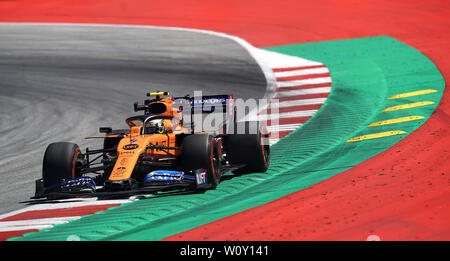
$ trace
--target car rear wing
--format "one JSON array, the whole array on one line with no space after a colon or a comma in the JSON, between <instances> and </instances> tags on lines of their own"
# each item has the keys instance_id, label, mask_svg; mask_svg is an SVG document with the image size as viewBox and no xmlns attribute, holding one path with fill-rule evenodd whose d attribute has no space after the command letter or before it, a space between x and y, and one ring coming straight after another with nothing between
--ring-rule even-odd
<instances>
[{"instance_id":1,"label":"car rear wing","mask_svg":"<svg viewBox=\"0 0 450 261\"><path fill-rule=\"evenodd\" d=\"M189 97L191 96L179 97L174 97L174 103L173 107L179 106L179 111L187 112L189 108L192 112L209 113L220 112L233 114L234 108L234 100L233 95L208 95L210 96Z\"/></svg>"},{"instance_id":2,"label":"car rear wing","mask_svg":"<svg viewBox=\"0 0 450 261\"><path fill-rule=\"evenodd\" d=\"M198 120L199 119L198 115L203 115L202 117L210 118L215 118L219 124L221 129L235 119L236 113L235 101L232 95L205 95L207 96L198 95L194 91L194 98L189 95L181 97L169 97L173 101L172 106L172 110L176 110L183 114L184 123L190 122L192 132L205 129L203 124L200 124ZM134 111L145 111L143 116L151 114L150 112L152 104L157 104L161 100L161 96L169 96L170 92L152 92L147 94L147 96L156 96L156 98L152 100L144 100L144 104L142 106L137 102L134 103ZM159 107L155 107L153 113L159 114L161 112L154 112L159 110ZM222 115L217 115L218 112ZM196 123L194 123L194 117Z\"/></svg>"},{"instance_id":3,"label":"car rear wing","mask_svg":"<svg viewBox=\"0 0 450 261\"><path fill-rule=\"evenodd\" d=\"M183 112L186 117L186 114L190 114L190 119L191 123L195 122L193 118L195 114L203 114L222 113L224 114L222 126L224 126L234 120L236 115L235 111L236 111L234 99L233 95L209 95L205 96L196 96L192 97L188 96L180 97L174 97L174 103L171 108L178 109L179 112ZM193 130L194 126L193 123L191 129Z\"/></svg>"}]
</instances>

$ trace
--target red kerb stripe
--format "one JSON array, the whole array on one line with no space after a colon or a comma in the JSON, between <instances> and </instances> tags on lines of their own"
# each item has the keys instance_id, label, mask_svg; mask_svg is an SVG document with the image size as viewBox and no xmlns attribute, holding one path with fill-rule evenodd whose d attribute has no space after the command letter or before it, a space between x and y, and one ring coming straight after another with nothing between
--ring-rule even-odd
<instances>
[{"instance_id":1,"label":"red kerb stripe","mask_svg":"<svg viewBox=\"0 0 450 261\"><path fill-rule=\"evenodd\" d=\"M279 102L295 100L311 99L318 98L324 98L328 97L329 93L320 93L316 94L305 94L301 95L289 96L277 98L274 99L278 99Z\"/></svg>"},{"instance_id":2,"label":"red kerb stripe","mask_svg":"<svg viewBox=\"0 0 450 261\"><path fill-rule=\"evenodd\" d=\"M316 110L320 109L323 105L324 104L314 104L310 105L301 105L288 107L284 107L278 108L278 113L283 113L288 112L299 111L312 110ZM262 111L258 113L259 115L264 114L270 114L276 112L275 110L269 108L269 109L262 110Z\"/></svg>"},{"instance_id":3,"label":"red kerb stripe","mask_svg":"<svg viewBox=\"0 0 450 261\"><path fill-rule=\"evenodd\" d=\"M22 230L12 231L0 232L0 241L6 241L6 239L14 237L18 237L21 236L26 233L32 232L36 232L39 230L35 229L31 229L29 230Z\"/></svg>"},{"instance_id":4,"label":"red kerb stripe","mask_svg":"<svg viewBox=\"0 0 450 261\"><path fill-rule=\"evenodd\" d=\"M291 130L287 131L273 132L270 132L269 137L270 138L282 138L286 136L293 131Z\"/></svg>"},{"instance_id":5,"label":"red kerb stripe","mask_svg":"<svg viewBox=\"0 0 450 261\"><path fill-rule=\"evenodd\" d=\"M276 80L279 81L288 81L301 80L317 78L326 77L330 77L330 73L323 73L319 74L315 74L299 75L298 75L282 77L277 77Z\"/></svg>"},{"instance_id":6,"label":"red kerb stripe","mask_svg":"<svg viewBox=\"0 0 450 261\"><path fill-rule=\"evenodd\" d=\"M95 212L102 211L106 210L111 207L119 206L121 204L110 204L106 205L86 206L66 208L54 209L36 210L32 210L21 213L1 219L0 221L12 221L25 220L46 218L63 217L76 216L80 216L94 214Z\"/></svg>"},{"instance_id":7,"label":"red kerb stripe","mask_svg":"<svg viewBox=\"0 0 450 261\"><path fill-rule=\"evenodd\" d=\"M272 69L274 73L275 72L281 72L297 70L307 69L322 68L327 67L324 65L315 65L311 66L306 66L292 67L280 68L276 68Z\"/></svg>"},{"instance_id":8,"label":"red kerb stripe","mask_svg":"<svg viewBox=\"0 0 450 261\"><path fill-rule=\"evenodd\" d=\"M318 84L312 84L302 85L286 87L279 87L275 90L278 92L289 91L294 90L307 89L323 87L331 87L331 83L320 83Z\"/></svg>"},{"instance_id":9,"label":"red kerb stripe","mask_svg":"<svg viewBox=\"0 0 450 261\"><path fill-rule=\"evenodd\" d=\"M312 117L308 116L305 116L307 117L298 117L284 118L280 118L280 119L264 121L264 123L268 126L278 125L291 124L304 123Z\"/></svg>"}]
</instances>

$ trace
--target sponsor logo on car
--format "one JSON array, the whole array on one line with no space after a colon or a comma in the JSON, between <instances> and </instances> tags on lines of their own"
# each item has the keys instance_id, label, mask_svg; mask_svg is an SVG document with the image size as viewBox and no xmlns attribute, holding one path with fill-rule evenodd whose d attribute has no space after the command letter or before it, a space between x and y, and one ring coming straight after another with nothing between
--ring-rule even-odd
<instances>
[{"instance_id":1,"label":"sponsor logo on car","mask_svg":"<svg viewBox=\"0 0 450 261\"><path fill-rule=\"evenodd\" d=\"M123 148L125 150L133 150L138 148L140 146L137 144L126 144L128 145L124 145Z\"/></svg>"},{"instance_id":2,"label":"sponsor logo on car","mask_svg":"<svg viewBox=\"0 0 450 261\"><path fill-rule=\"evenodd\" d=\"M160 170L156 170L158 171L153 171L146 175L145 182L158 181L182 181L184 173L180 171Z\"/></svg>"},{"instance_id":3,"label":"sponsor logo on car","mask_svg":"<svg viewBox=\"0 0 450 261\"><path fill-rule=\"evenodd\" d=\"M202 168L195 171L195 172L197 183L198 185L207 184L207 170Z\"/></svg>"}]
</instances>

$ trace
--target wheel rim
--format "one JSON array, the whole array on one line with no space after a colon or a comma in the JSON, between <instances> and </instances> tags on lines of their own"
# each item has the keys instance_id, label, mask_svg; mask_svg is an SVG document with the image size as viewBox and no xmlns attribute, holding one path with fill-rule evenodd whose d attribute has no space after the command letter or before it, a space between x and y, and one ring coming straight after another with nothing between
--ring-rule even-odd
<instances>
[{"instance_id":1,"label":"wheel rim","mask_svg":"<svg viewBox=\"0 0 450 261\"><path fill-rule=\"evenodd\" d=\"M214 184L217 185L220 181L221 176L220 169L220 163L219 152L214 138L212 139L211 140L211 162L212 166L211 167L213 179Z\"/></svg>"},{"instance_id":2,"label":"wheel rim","mask_svg":"<svg viewBox=\"0 0 450 261\"><path fill-rule=\"evenodd\" d=\"M261 131L261 139L260 141L262 154L265 166L268 167L270 162L270 150L269 135L266 128L264 126Z\"/></svg>"}]
</instances>

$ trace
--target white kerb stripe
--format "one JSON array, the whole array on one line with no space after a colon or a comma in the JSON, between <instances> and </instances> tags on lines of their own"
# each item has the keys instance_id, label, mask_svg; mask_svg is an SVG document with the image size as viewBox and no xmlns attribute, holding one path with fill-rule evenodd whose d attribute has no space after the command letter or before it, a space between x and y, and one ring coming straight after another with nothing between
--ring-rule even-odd
<instances>
[{"instance_id":1,"label":"white kerb stripe","mask_svg":"<svg viewBox=\"0 0 450 261\"><path fill-rule=\"evenodd\" d=\"M275 98L280 97L286 97L300 95L317 94L326 93L330 93L331 91L331 87L321 87L319 88L303 89L299 90L285 91L281 92L277 92Z\"/></svg>"},{"instance_id":2,"label":"white kerb stripe","mask_svg":"<svg viewBox=\"0 0 450 261\"><path fill-rule=\"evenodd\" d=\"M28 220L10 221L6 221L0 222L0 231L4 232L7 231L17 231L21 230L40 229L48 227L51 227L57 224L61 224L69 222L71 220L73 220L81 218L80 216L73 216L71 217L60 217L54 218L32 219Z\"/></svg>"},{"instance_id":3,"label":"white kerb stripe","mask_svg":"<svg viewBox=\"0 0 450 261\"><path fill-rule=\"evenodd\" d=\"M99 205L121 204L130 202L133 200L124 199L126 200L103 200L105 201L99 200L97 202L96 198L76 198L78 199L73 199L61 200L54 204L38 204L14 211L4 214L0 215L0 219L2 219L15 215L29 211L40 210L60 209L65 208L81 207L85 207Z\"/></svg>"},{"instance_id":4,"label":"white kerb stripe","mask_svg":"<svg viewBox=\"0 0 450 261\"><path fill-rule=\"evenodd\" d=\"M0 232L8 232L19 231L35 229L38 230L47 228L51 228L54 226L52 225L37 225L33 226L17 226L13 228L1 228L0 226Z\"/></svg>"},{"instance_id":5,"label":"white kerb stripe","mask_svg":"<svg viewBox=\"0 0 450 261\"><path fill-rule=\"evenodd\" d=\"M299 123L297 124L292 124L276 125L272 125L266 126L269 132L274 132L285 131L294 130L298 128L304 124Z\"/></svg>"},{"instance_id":6,"label":"white kerb stripe","mask_svg":"<svg viewBox=\"0 0 450 261\"><path fill-rule=\"evenodd\" d=\"M273 138L269 139L269 144L272 145L276 143L281 139L277 138L271 139Z\"/></svg>"},{"instance_id":7,"label":"white kerb stripe","mask_svg":"<svg viewBox=\"0 0 450 261\"><path fill-rule=\"evenodd\" d=\"M267 107L269 108L276 109L277 107L280 108L290 107L295 106L306 105L323 104L326 100L328 98L315 98L311 99L304 99L294 100L279 102L272 103Z\"/></svg>"},{"instance_id":8,"label":"white kerb stripe","mask_svg":"<svg viewBox=\"0 0 450 261\"><path fill-rule=\"evenodd\" d=\"M296 76L314 74L319 74L328 73L329 71L327 67L322 67L324 68L303 69L295 70L291 71L275 72L274 73L276 77L285 77Z\"/></svg>"},{"instance_id":9,"label":"white kerb stripe","mask_svg":"<svg viewBox=\"0 0 450 261\"><path fill-rule=\"evenodd\" d=\"M309 60L294 56L287 55L262 49L255 48L252 54L256 56L259 61L266 64L272 68L282 68L297 67L323 65L322 63L317 62Z\"/></svg>"},{"instance_id":10,"label":"white kerb stripe","mask_svg":"<svg viewBox=\"0 0 450 261\"><path fill-rule=\"evenodd\" d=\"M312 84L331 83L331 77L320 77L318 78L314 78L301 80L283 81L279 81L277 82L277 86L280 88L286 87L299 86Z\"/></svg>"},{"instance_id":11,"label":"white kerb stripe","mask_svg":"<svg viewBox=\"0 0 450 261\"><path fill-rule=\"evenodd\" d=\"M270 114L260 115L258 116L258 120L262 121L283 118L303 117L310 117L314 115L318 110L308 110L304 111L298 111L288 112L276 114Z\"/></svg>"}]
</instances>

